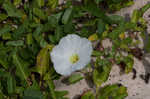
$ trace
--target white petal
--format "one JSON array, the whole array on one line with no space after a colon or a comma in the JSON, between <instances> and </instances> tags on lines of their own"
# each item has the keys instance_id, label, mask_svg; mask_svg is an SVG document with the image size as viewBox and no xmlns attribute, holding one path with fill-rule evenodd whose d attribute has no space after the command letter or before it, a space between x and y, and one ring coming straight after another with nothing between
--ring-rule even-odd
<instances>
[{"instance_id":1,"label":"white petal","mask_svg":"<svg viewBox=\"0 0 150 99\"><path fill-rule=\"evenodd\" d=\"M71 35L68 35L60 40L59 46L60 45L61 45L65 47L68 51L72 50L73 51L78 48L78 43L80 42L81 38L78 36L73 34L69 34Z\"/></svg>"},{"instance_id":2,"label":"white petal","mask_svg":"<svg viewBox=\"0 0 150 99\"><path fill-rule=\"evenodd\" d=\"M93 51L91 42L84 38L81 40L81 44L78 51L79 58L79 62L77 63L76 70L79 70L83 68L90 62L91 58L92 51Z\"/></svg>"},{"instance_id":3,"label":"white petal","mask_svg":"<svg viewBox=\"0 0 150 99\"><path fill-rule=\"evenodd\" d=\"M69 53L65 53L63 49L59 48L61 47L57 45L58 46L54 47L51 53L51 59L54 64L54 69L55 69L57 73L64 75L69 75L71 73L69 69L67 72L64 72L72 66L69 65L71 65L69 61L68 62L68 57L71 56L67 54Z\"/></svg>"}]
</instances>

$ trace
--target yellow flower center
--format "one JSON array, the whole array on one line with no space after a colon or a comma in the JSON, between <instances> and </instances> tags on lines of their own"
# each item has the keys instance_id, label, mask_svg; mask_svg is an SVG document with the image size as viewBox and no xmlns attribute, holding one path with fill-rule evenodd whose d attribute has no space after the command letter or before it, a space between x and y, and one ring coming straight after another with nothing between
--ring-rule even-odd
<instances>
[{"instance_id":1,"label":"yellow flower center","mask_svg":"<svg viewBox=\"0 0 150 99\"><path fill-rule=\"evenodd\" d=\"M79 56L77 54L73 54L70 58L70 62L73 64L77 62L79 60Z\"/></svg>"}]
</instances>

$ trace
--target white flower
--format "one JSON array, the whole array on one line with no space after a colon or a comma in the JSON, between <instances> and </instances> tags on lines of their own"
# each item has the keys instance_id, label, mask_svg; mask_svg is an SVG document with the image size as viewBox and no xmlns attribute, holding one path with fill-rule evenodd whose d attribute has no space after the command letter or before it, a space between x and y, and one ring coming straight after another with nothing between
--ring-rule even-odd
<instances>
[{"instance_id":1,"label":"white flower","mask_svg":"<svg viewBox=\"0 0 150 99\"><path fill-rule=\"evenodd\" d=\"M51 53L51 59L54 65L54 67L57 73L61 74L62 75L69 75L73 72L77 70L83 69L90 61L91 59L92 50L93 51L91 42L88 39L79 37L80 36L73 34L71 34L61 39L58 45L54 47Z\"/></svg>"}]
</instances>

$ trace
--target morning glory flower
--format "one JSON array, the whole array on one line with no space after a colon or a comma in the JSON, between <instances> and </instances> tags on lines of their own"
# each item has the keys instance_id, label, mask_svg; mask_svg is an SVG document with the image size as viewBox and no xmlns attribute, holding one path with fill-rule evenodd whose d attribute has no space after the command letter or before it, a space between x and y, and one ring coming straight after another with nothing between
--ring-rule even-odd
<instances>
[{"instance_id":1,"label":"morning glory flower","mask_svg":"<svg viewBox=\"0 0 150 99\"><path fill-rule=\"evenodd\" d=\"M74 34L70 34L65 37L64 37L60 40L59 44L55 46L50 54L51 55L51 59L54 65L54 70L55 68L56 72L62 75L69 75L73 72L77 70L81 70L82 69L90 62L91 58L92 51L93 51L91 42L87 39L86 38L82 38L79 36Z\"/></svg>"}]
</instances>

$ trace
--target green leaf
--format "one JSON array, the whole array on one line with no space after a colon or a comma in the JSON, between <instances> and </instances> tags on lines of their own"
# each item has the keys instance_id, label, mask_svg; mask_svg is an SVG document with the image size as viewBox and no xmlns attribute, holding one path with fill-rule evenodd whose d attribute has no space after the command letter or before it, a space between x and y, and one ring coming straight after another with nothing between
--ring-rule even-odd
<instances>
[{"instance_id":1,"label":"green leaf","mask_svg":"<svg viewBox=\"0 0 150 99\"><path fill-rule=\"evenodd\" d=\"M38 25L33 33L33 36L35 40L39 43L42 38L42 33L43 25L39 24Z\"/></svg>"},{"instance_id":2,"label":"green leaf","mask_svg":"<svg viewBox=\"0 0 150 99\"><path fill-rule=\"evenodd\" d=\"M41 91L37 90L35 90L27 89L29 90L25 90L24 93L23 99L43 99L43 95Z\"/></svg>"},{"instance_id":3,"label":"green leaf","mask_svg":"<svg viewBox=\"0 0 150 99\"><path fill-rule=\"evenodd\" d=\"M43 37L40 41L40 47L43 48L47 46L48 44L46 41L46 39L45 41Z\"/></svg>"},{"instance_id":4,"label":"green leaf","mask_svg":"<svg viewBox=\"0 0 150 99\"><path fill-rule=\"evenodd\" d=\"M55 89L54 91L55 86L53 82L51 77L51 73L49 72L45 74L44 79L44 81L45 79L49 87L50 91L50 92L52 99L57 99L56 96Z\"/></svg>"},{"instance_id":5,"label":"green leaf","mask_svg":"<svg viewBox=\"0 0 150 99\"><path fill-rule=\"evenodd\" d=\"M133 56L132 55L128 55L128 56L124 58L124 62L126 63L125 72L126 73L128 73L132 71L134 63Z\"/></svg>"},{"instance_id":6,"label":"green leaf","mask_svg":"<svg viewBox=\"0 0 150 99\"><path fill-rule=\"evenodd\" d=\"M70 8L66 9L62 18L62 22L63 24L67 24L71 18L72 16L72 14L73 8Z\"/></svg>"},{"instance_id":7,"label":"green leaf","mask_svg":"<svg viewBox=\"0 0 150 99\"><path fill-rule=\"evenodd\" d=\"M20 0L14 0L13 4L16 6L20 4L21 4L22 1Z\"/></svg>"},{"instance_id":8,"label":"green leaf","mask_svg":"<svg viewBox=\"0 0 150 99\"><path fill-rule=\"evenodd\" d=\"M56 27L58 24L59 18L57 20L57 17L61 17L59 15L58 13L58 15L54 15L48 16L48 25L52 27Z\"/></svg>"},{"instance_id":9,"label":"green leaf","mask_svg":"<svg viewBox=\"0 0 150 99\"><path fill-rule=\"evenodd\" d=\"M56 39L55 36L51 35L48 36L50 42L55 44L56 43Z\"/></svg>"},{"instance_id":10,"label":"green leaf","mask_svg":"<svg viewBox=\"0 0 150 99\"><path fill-rule=\"evenodd\" d=\"M97 26L98 30L98 33L101 38L102 33L105 31L105 23L100 19L99 18Z\"/></svg>"},{"instance_id":11,"label":"green leaf","mask_svg":"<svg viewBox=\"0 0 150 99\"><path fill-rule=\"evenodd\" d=\"M25 90L35 90L40 91L40 88L39 83L35 80L33 80L32 86L30 86Z\"/></svg>"},{"instance_id":12,"label":"green leaf","mask_svg":"<svg viewBox=\"0 0 150 99\"><path fill-rule=\"evenodd\" d=\"M108 79L111 68L111 66L100 66L100 68L98 69L94 69L93 74L93 80L96 86L99 87L102 85L102 82L103 84L106 80L107 82L107 78Z\"/></svg>"},{"instance_id":13,"label":"green leaf","mask_svg":"<svg viewBox=\"0 0 150 99\"><path fill-rule=\"evenodd\" d=\"M44 26L42 24L38 24L33 34L34 39L37 41L41 48L42 47L43 48L47 46L48 44L44 38L44 35L42 35L43 30Z\"/></svg>"},{"instance_id":14,"label":"green leaf","mask_svg":"<svg viewBox=\"0 0 150 99\"><path fill-rule=\"evenodd\" d=\"M74 74L70 76L68 80L70 84L73 84L83 79L84 77L80 74Z\"/></svg>"},{"instance_id":15,"label":"green leaf","mask_svg":"<svg viewBox=\"0 0 150 99\"><path fill-rule=\"evenodd\" d=\"M40 18L40 19L45 20L47 16L44 12L45 11L41 11L43 10L38 8L33 8L33 14Z\"/></svg>"},{"instance_id":16,"label":"green leaf","mask_svg":"<svg viewBox=\"0 0 150 99\"><path fill-rule=\"evenodd\" d=\"M13 38L16 39L17 39L23 36L24 36L24 35L27 31L29 28L28 29L29 24L29 20L27 19L23 21L25 22L19 26L18 27L15 31L14 29Z\"/></svg>"},{"instance_id":17,"label":"green leaf","mask_svg":"<svg viewBox=\"0 0 150 99\"><path fill-rule=\"evenodd\" d=\"M103 11L97 7L97 5L92 1L94 0L85 0L84 3L84 10L88 11L88 12L94 16L98 17L103 20L103 21L107 23L111 23L111 21L108 16L105 15L104 11Z\"/></svg>"},{"instance_id":18,"label":"green leaf","mask_svg":"<svg viewBox=\"0 0 150 99\"><path fill-rule=\"evenodd\" d=\"M37 4L39 7L43 7L44 5L44 0L36 0Z\"/></svg>"},{"instance_id":19,"label":"green leaf","mask_svg":"<svg viewBox=\"0 0 150 99\"><path fill-rule=\"evenodd\" d=\"M9 94L13 94L16 90L16 81L14 77L10 75L7 77L7 89Z\"/></svg>"},{"instance_id":20,"label":"green leaf","mask_svg":"<svg viewBox=\"0 0 150 99\"><path fill-rule=\"evenodd\" d=\"M8 40L12 39L12 35L9 33L4 33L2 36L3 41L4 40Z\"/></svg>"},{"instance_id":21,"label":"green leaf","mask_svg":"<svg viewBox=\"0 0 150 99\"><path fill-rule=\"evenodd\" d=\"M111 21L112 19L113 23L119 24L121 22L125 21L124 18L124 17L117 15L113 15L109 16L109 17Z\"/></svg>"},{"instance_id":22,"label":"green leaf","mask_svg":"<svg viewBox=\"0 0 150 99\"><path fill-rule=\"evenodd\" d=\"M9 57L5 55L7 55L7 51L1 50L0 51L1 51L0 56L0 65L4 67L6 69L8 69L9 65L8 60L7 58Z\"/></svg>"},{"instance_id":23,"label":"green leaf","mask_svg":"<svg viewBox=\"0 0 150 99\"><path fill-rule=\"evenodd\" d=\"M0 22L1 22L7 19L7 15L2 13L0 15Z\"/></svg>"},{"instance_id":24,"label":"green leaf","mask_svg":"<svg viewBox=\"0 0 150 99\"><path fill-rule=\"evenodd\" d=\"M138 22L140 17L142 17L145 12L150 8L150 3L149 3L144 6L139 10L134 10L132 15L131 22L136 23Z\"/></svg>"},{"instance_id":25,"label":"green leaf","mask_svg":"<svg viewBox=\"0 0 150 99\"><path fill-rule=\"evenodd\" d=\"M143 6L140 10L141 14L141 18L145 12L150 8L150 3L148 2L147 4Z\"/></svg>"},{"instance_id":26,"label":"green leaf","mask_svg":"<svg viewBox=\"0 0 150 99\"><path fill-rule=\"evenodd\" d=\"M29 45L33 44L33 38L32 33L28 33L30 34L27 34L26 41L27 45Z\"/></svg>"},{"instance_id":27,"label":"green leaf","mask_svg":"<svg viewBox=\"0 0 150 99\"><path fill-rule=\"evenodd\" d=\"M122 86L120 86L116 84L112 85L108 85L100 89L100 90L97 95L98 95L98 99L110 99L108 98L117 99L126 99L124 98L128 95L127 92L127 88L126 88Z\"/></svg>"},{"instance_id":28,"label":"green leaf","mask_svg":"<svg viewBox=\"0 0 150 99\"><path fill-rule=\"evenodd\" d=\"M19 86L20 87L16 86L16 93L19 94L21 93L21 96L24 90L24 88Z\"/></svg>"},{"instance_id":29,"label":"green leaf","mask_svg":"<svg viewBox=\"0 0 150 99\"><path fill-rule=\"evenodd\" d=\"M0 36L2 36L2 35L11 31L11 26L9 25L5 25L4 27L0 28Z\"/></svg>"},{"instance_id":30,"label":"green leaf","mask_svg":"<svg viewBox=\"0 0 150 99\"><path fill-rule=\"evenodd\" d=\"M75 31L75 26L72 22L68 22L70 23L64 25L64 32L67 34L74 33Z\"/></svg>"},{"instance_id":31,"label":"green leaf","mask_svg":"<svg viewBox=\"0 0 150 99\"><path fill-rule=\"evenodd\" d=\"M119 34L125 32L125 31L127 27L126 28L126 24L127 23L124 22L120 23L118 27L114 29L113 30L113 31L109 33L109 37L114 40L116 40L119 36Z\"/></svg>"},{"instance_id":32,"label":"green leaf","mask_svg":"<svg viewBox=\"0 0 150 99\"><path fill-rule=\"evenodd\" d=\"M55 91L57 98L62 99L62 97L63 97L68 94L68 91Z\"/></svg>"},{"instance_id":33,"label":"green leaf","mask_svg":"<svg viewBox=\"0 0 150 99\"><path fill-rule=\"evenodd\" d=\"M48 46L40 50L39 55L38 53L37 60L36 67L38 74L39 72L42 77L45 73L46 73L49 68L49 64L50 58L49 50L52 50L52 46L50 45L48 45Z\"/></svg>"},{"instance_id":34,"label":"green leaf","mask_svg":"<svg viewBox=\"0 0 150 99\"><path fill-rule=\"evenodd\" d=\"M131 21L133 23L137 23L140 17L140 13L139 10L134 10L132 14Z\"/></svg>"},{"instance_id":35,"label":"green leaf","mask_svg":"<svg viewBox=\"0 0 150 99\"><path fill-rule=\"evenodd\" d=\"M7 78L11 75L3 69L1 69L0 72L0 77L1 77ZM0 82L0 89L2 87Z\"/></svg>"},{"instance_id":36,"label":"green leaf","mask_svg":"<svg viewBox=\"0 0 150 99\"><path fill-rule=\"evenodd\" d=\"M45 1L43 0L32 0L31 3L31 7L36 8L41 8L45 6Z\"/></svg>"},{"instance_id":37,"label":"green leaf","mask_svg":"<svg viewBox=\"0 0 150 99\"><path fill-rule=\"evenodd\" d=\"M9 41L5 44L8 46L24 46L24 41L20 40L16 41Z\"/></svg>"},{"instance_id":38,"label":"green leaf","mask_svg":"<svg viewBox=\"0 0 150 99\"><path fill-rule=\"evenodd\" d=\"M1 57L0 55L0 65L4 67L6 70L9 66L7 58L3 58L6 56Z\"/></svg>"},{"instance_id":39,"label":"green leaf","mask_svg":"<svg viewBox=\"0 0 150 99\"><path fill-rule=\"evenodd\" d=\"M58 4L58 0L48 0L48 3L47 4L51 9L52 10L56 8Z\"/></svg>"},{"instance_id":40,"label":"green leaf","mask_svg":"<svg viewBox=\"0 0 150 99\"><path fill-rule=\"evenodd\" d=\"M129 45L130 44L132 44L132 38L127 37L127 38L124 39L120 41L116 40L115 43L119 45L116 45L119 47L120 45L120 48L126 51L129 51L130 50Z\"/></svg>"},{"instance_id":41,"label":"green leaf","mask_svg":"<svg viewBox=\"0 0 150 99\"><path fill-rule=\"evenodd\" d=\"M93 91L88 91L82 95L81 98L82 99L95 99L95 97L93 93L91 92Z\"/></svg>"},{"instance_id":42,"label":"green leaf","mask_svg":"<svg viewBox=\"0 0 150 99\"><path fill-rule=\"evenodd\" d=\"M92 56L96 56L96 57L104 55L103 54L103 52L98 51L94 50L92 53Z\"/></svg>"},{"instance_id":43,"label":"green leaf","mask_svg":"<svg viewBox=\"0 0 150 99\"><path fill-rule=\"evenodd\" d=\"M11 55L7 53L11 53L9 52L13 49L10 47L8 47L0 46L0 66L3 66L3 68L8 69L11 63L13 63L8 59L12 56Z\"/></svg>"},{"instance_id":44,"label":"green leaf","mask_svg":"<svg viewBox=\"0 0 150 99\"><path fill-rule=\"evenodd\" d=\"M20 76L20 79L24 81L24 80L27 81L27 79L30 73L28 67L28 63L27 63L18 56L16 52L14 52L13 55L13 62L16 67L16 74L19 78Z\"/></svg>"},{"instance_id":45,"label":"green leaf","mask_svg":"<svg viewBox=\"0 0 150 99\"><path fill-rule=\"evenodd\" d=\"M7 12L8 16L12 17L16 17L20 18L24 15L23 12L22 12L18 9L8 0L5 2L4 1L3 7Z\"/></svg>"},{"instance_id":46,"label":"green leaf","mask_svg":"<svg viewBox=\"0 0 150 99\"><path fill-rule=\"evenodd\" d=\"M54 34L55 38L55 41L58 42L61 38L62 36L63 38L63 31L62 33L63 29L63 28L58 26L57 28L56 26L55 32L55 36Z\"/></svg>"}]
</instances>

